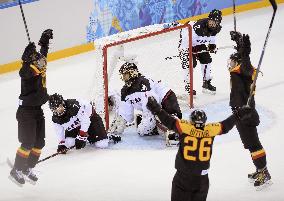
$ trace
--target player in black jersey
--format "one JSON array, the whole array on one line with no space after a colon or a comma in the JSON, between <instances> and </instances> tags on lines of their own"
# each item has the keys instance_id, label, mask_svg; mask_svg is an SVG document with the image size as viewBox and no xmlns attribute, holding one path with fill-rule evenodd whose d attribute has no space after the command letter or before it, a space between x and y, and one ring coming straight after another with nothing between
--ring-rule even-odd
<instances>
[{"instance_id":1,"label":"player in black jersey","mask_svg":"<svg viewBox=\"0 0 284 201\"><path fill-rule=\"evenodd\" d=\"M92 144L99 148L104 148L108 147L109 138L115 142L119 142L122 138L118 135L111 135L108 137L101 117L97 114L92 104L89 102L77 99L68 99L64 100L62 96L56 93L49 97L49 106L53 114L52 119L56 133L59 142L57 151L61 153L66 153L71 146L75 145L76 149L80 149L85 147L87 141Z\"/></svg>"},{"instance_id":2,"label":"player in black jersey","mask_svg":"<svg viewBox=\"0 0 284 201\"><path fill-rule=\"evenodd\" d=\"M216 43L215 39L217 34L221 31L222 11L214 9L209 14L208 18L204 18L199 20L195 22L186 22L192 26L192 47L193 67L195 68L197 65L197 61L199 61L201 65L201 70L203 78L203 84L202 86L204 93L216 94L216 88L211 83L212 78L211 73L211 67L212 59L209 53L214 53L216 50ZM180 35L180 39L178 48L179 50L179 55L184 73L185 90L189 92L189 76L188 78L189 72L189 51L188 47L189 43L188 37L188 33L187 29L182 29ZM197 92L193 91L193 96Z\"/></svg>"},{"instance_id":3,"label":"player in black jersey","mask_svg":"<svg viewBox=\"0 0 284 201\"><path fill-rule=\"evenodd\" d=\"M42 34L38 43L41 47L40 52L36 52L36 45L32 42L27 45L22 56L22 66L19 72L21 79L21 93L19 97L19 106L16 115L18 123L18 138L21 145L18 149L16 154L14 166L10 173L10 178L17 182L20 186L25 183L24 174L28 180L29 179L35 182L39 180L32 170L36 165L41 153L41 149L45 146L45 118L41 106L47 102L48 96L46 86L46 68L47 64L46 59L49 47L49 40L53 38L53 31L50 29L46 29Z\"/></svg>"},{"instance_id":4,"label":"player in black jersey","mask_svg":"<svg viewBox=\"0 0 284 201\"><path fill-rule=\"evenodd\" d=\"M231 82L230 103L233 113L239 108L247 104L248 99L253 81L255 76L256 70L252 65L250 59L251 45L250 40L248 35L243 35L239 32L231 31L231 39L236 42L237 46L236 45L237 52L231 55L228 63L228 67L230 74ZM257 127L259 124L259 116L255 108L255 101L253 95L249 105L253 110L253 117L250 121L242 122L237 122L236 126L245 149L249 149L252 159L257 171L247 176L254 182L254 186L260 189L265 186L271 184L271 177L268 171L267 167L266 154L260 141L258 136Z\"/></svg>"},{"instance_id":5,"label":"player in black jersey","mask_svg":"<svg viewBox=\"0 0 284 201\"><path fill-rule=\"evenodd\" d=\"M232 115L223 121L215 123L206 123L207 117L204 111L200 110L194 110L190 116L190 121L176 119L170 115L164 110L161 107L153 97L149 97L147 105L148 108L153 114L158 116L162 123L170 129L175 131L180 134L179 139L180 142L178 152L176 156L175 165L177 171L173 179L171 201L205 201L207 197L209 186L208 170L209 170L213 144L215 136L227 133L227 132L233 128L238 119L245 121L250 118L251 110L250 108L240 108Z\"/></svg>"}]
</instances>

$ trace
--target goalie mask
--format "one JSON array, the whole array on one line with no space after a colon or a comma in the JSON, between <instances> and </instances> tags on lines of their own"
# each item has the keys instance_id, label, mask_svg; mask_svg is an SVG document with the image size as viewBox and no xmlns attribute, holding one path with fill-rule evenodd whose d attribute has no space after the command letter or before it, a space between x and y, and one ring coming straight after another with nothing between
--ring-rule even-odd
<instances>
[{"instance_id":1,"label":"goalie mask","mask_svg":"<svg viewBox=\"0 0 284 201\"><path fill-rule=\"evenodd\" d=\"M198 110L195 110L191 113L190 118L191 121L193 125L197 128L203 128L205 125L207 118L206 113L202 110L196 109Z\"/></svg>"},{"instance_id":2,"label":"goalie mask","mask_svg":"<svg viewBox=\"0 0 284 201\"><path fill-rule=\"evenodd\" d=\"M45 68L47 64L46 57L40 53L38 52L37 52L33 54L32 57L32 64L38 68L39 70L40 68L40 70Z\"/></svg>"},{"instance_id":3,"label":"goalie mask","mask_svg":"<svg viewBox=\"0 0 284 201\"><path fill-rule=\"evenodd\" d=\"M119 71L121 78L124 82L130 86L131 84L131 80L134 78L138 77L139 73L138 69L135 63L131 63L127 62L125 63L120 67Z\"/></svg>"},{"instance_id":4,"label":"goalie mask","mask_svg":"<svg viewBox=\"0 0 284 201\"><path fill-rule=\"evenodd\" d=\"M64 100L62 96L56 93L50 96L49 97L49 107L51 110L53 114L53 115L57 116L61 116L65 114L66 110L66 106Z\"/></svg>"}]
</instances>

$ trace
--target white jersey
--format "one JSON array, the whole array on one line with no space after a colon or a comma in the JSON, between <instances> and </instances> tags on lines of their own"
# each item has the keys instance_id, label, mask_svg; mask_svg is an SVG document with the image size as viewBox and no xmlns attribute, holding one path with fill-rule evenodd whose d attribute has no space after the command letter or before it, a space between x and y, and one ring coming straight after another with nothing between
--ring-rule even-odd
<instances>
[{"instance_id":1,"label":"white jersey","mask_svg":"<svg viewBox=\"0 0 284 201\"><path fill-rule=\"evenodd\" d=\"M188 23L192 26L192 47L199 45L205 44L206 46L209 44L216 44L216 35L218 32L219 31L215 31L211 33L210 33L207 31L203 31L204 29L205 23L207 23L207 19L202 19L204 20L196 21L192 21ZM188 49L189 44L188 35L189 37L188 29L182 29L181 32L180 36L181 38L180 40L179 49Z\"/></svg>"},{"instance_id":2,"label":"white jersey","mask_svg":"<svg viewBox=\"0 0 284 201\"><path fill-rule=\"evenodd\" d=\"M88 102L87 102L80 100L70 99L66 99L68 100L65 100L66 109L66 113L62 117L53 115L52 120L54 124L55 131L57 135L59 142L64 140L65 138L65 134L69 132L73 132L78 133L79 129L82 131L87 132L89 128L91 122L90 120L91 114L92 116L93 109L92 105Z\"/></svg>"},{"instance_id":3,"label":"white jersey","mask_svg":"<svg viewBox=\"0 0 284 201\"><path fill-rule=\"evenodd\" d=\"M139 76L139 77L135 79L135 80L130 87L124 86L121 91L121 100L118 110L118 114L124 118L127 122L132 122L134 119L134 110L138 110L142 112L143 113L148 112L146 113L151 112L147 109L146 105L148 101L148 97L151 96L155 97L156 100L160 103L161 103L163 99L170 89L162 84L161 82L157 82L151 79L149 79L143 76Z\"/></svg>"}]
</instances>

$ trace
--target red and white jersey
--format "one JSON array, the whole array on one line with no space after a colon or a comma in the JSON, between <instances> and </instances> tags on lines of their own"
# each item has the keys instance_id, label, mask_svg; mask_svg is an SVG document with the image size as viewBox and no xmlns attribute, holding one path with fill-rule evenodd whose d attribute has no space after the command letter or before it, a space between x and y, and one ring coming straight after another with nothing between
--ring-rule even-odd
<instances>
[{"instance_id":1,"label":"red and white jersey","mask_svg":"<svg viewBox=\"0 0 284 201\"><path fill-rule=\"evenodd\" d=\"M65 139L65 135L71 134L73 131L73 136L78 134L79 130L86 132L88 131L91 122L90 120L93 110L91 103L81 100L71 99L67 99L66 101L65 99L66 113L61 116L52 115L52 120L54 124L55 131L58 137L59 142Z\"/></svg>"},{"instance_id":2,"label":"red and white jersey","mask_svg":"<svg viewBox=\"0 0 284 201\"><path fill-rule=\"evenodd\" d=\"M207 26L208 20L209 19L205 18L197 21L192 21L188 23L192 26L192 47L199 45L205 44L206 46L209 44L216 44L216 34L220 32L221 28L221 26L219 26L216 30L212 31L209 30ZM180 35L180 40L179 49L188 49L189 45L188 35L189 37L188 29L182 29Z\"/></svg>"},{"instance_id":3,"label":"red and white jersey","mask_svg":"<svg viewBox=\"0 0 284 201\"><path fill-rule=\"evenodd\" d=\"M147 109L146 105L148 101L148 97L151 96L155 97L156 100L160 103L161 103L164 97L170 89L162 84L161 82L157 82L151 79L149 79L141 75L139 77L135 78L135 79L131 85L132 86L124 86L121 91L121 100L118 110L118 114L122 116L127 122L132 122L134 119L134 110L138 110L142 112L142 113L147 112L151 112Z\"/></svg>"}]
</instances>

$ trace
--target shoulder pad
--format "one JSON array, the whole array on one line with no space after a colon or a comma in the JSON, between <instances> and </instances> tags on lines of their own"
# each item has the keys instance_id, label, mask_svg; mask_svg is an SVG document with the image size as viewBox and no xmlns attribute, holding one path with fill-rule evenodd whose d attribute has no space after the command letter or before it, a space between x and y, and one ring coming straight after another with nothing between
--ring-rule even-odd
<instances>
[{"instance_id":1,"label":"shoulder pad","mask_svg":"<svg viewBox=\"0 0 284 201\"><path fill-rule=\"evenodd\" d=\"M149 91L151 90L150 81L146 78L143 76L138 76L133 82L131 86L124 85L122 89L121 90L121 100L124 101L127 96L136 92L142 92Z\"/></svg>"}]
</instances>

